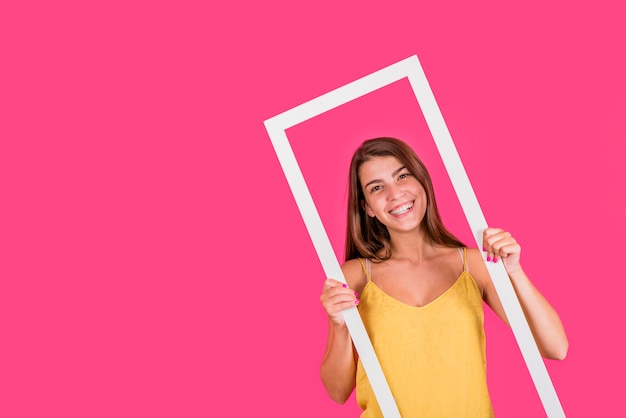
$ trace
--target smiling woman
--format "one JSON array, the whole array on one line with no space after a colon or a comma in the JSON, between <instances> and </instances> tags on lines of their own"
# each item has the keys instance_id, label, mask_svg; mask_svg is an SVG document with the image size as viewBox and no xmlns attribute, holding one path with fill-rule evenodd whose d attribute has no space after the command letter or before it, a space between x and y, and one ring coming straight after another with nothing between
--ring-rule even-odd
<instances>
[{"instance_id":1,"label":"smiling woman","mask_svg":"<svg viewBox=\"0 0 626 418\"><path fill-rule=\"evenodd\" d=\"M502 261L512 282L540 351L546 358L563 359L569 346L559 316L532 284L520 266L521 248L511 234L499 228L488 228L483 233L484 251L467 248L444 227L436 205L432 183L428 171L411 148L395 138L379 138L365 141L353 156L350 169L346 261L342 267L347 285L333 279L326 279L320 300L329 317L328 343L321 367L322 380L331 398L343 404L356 386L358 405L363 409L362 418L383 416L352 344L341 310L357 305L402 417L493 417L493 411L487 388L483 301L506 323L506 317L482 258L494 263Z\"/></svg>"}]
</instances>

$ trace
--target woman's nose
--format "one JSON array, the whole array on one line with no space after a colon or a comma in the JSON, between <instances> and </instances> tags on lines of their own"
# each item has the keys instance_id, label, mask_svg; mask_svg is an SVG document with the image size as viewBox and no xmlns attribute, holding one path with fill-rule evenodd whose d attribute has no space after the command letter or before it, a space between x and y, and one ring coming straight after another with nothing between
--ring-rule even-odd
<instances>
[{"instance_id":1,"label":"woman's nose","mask_svg":"<svg viewBox=\"0 0 626 418\"><path fill-rule=\"evenodd\" d=\"M401 196L403 192L403 190L401 186L396 184L391 184L391 185L387 187L388 195L388 199L391 200L395 199Z\"/></svg>"}]
</instances>

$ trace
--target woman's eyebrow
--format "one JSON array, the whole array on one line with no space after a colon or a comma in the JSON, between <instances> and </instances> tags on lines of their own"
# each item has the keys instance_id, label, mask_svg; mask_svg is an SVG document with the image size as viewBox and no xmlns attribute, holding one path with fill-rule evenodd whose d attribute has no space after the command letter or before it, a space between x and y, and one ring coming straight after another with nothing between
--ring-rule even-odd
<instances>
[{"instance_id":1,"label":"woman's eyebrow","mask_svg":"<svg viewBox=\"0 0 626 418\"><path fill-rule=\"evenodd\" d=\"M372 180L363 186L364 190L365 189L370 185L377 182L381 182L383 181L379 179L376 179ZM407 167L403 166L399 168L392 173L392 177L394 177L404 169Z\"/></svg>"},{"instance_id":2,"label":"woman's eyebrow","mask_svg":"<svg viewBox=\"0 0 626 418\"><path fill-rule=\"evenodd\" d=\"M404 169L407 167L403 166L393 172L392 175L392 177L394 177L398 174Z\"/></svg>"},{"instance_id":3,"label":"woman's eyebrow","mask_svg":"<svg viewBox=\"0 0 626 418\"><path fill-rule=\"evenodd\" d=\"M379 179L374 179L363 186L363 189L365 189L370 185L374 183L381 182L383 181Z\"/></svg>"}]
</instances>

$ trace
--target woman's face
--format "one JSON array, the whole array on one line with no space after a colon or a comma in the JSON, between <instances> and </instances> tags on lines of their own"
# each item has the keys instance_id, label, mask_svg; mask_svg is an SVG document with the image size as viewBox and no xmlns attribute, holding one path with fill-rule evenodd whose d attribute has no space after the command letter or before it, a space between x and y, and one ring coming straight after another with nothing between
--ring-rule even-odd
<instances>
[{"instance_id":1,"label":"woman's face","mask_svg":"<svg viewBox=\"0 0 626 418\"><path fill-rule=\"evenodd\" d=\"M368 216L375 217L386 226L390 233L395 231L406 232L418 229L424 216L427 205L427 198L424 188L402 163L394 157L390 156L375 157L363 163L359 169L359 176L363 193L365 197L364 207Z\"/></svg>"}]
</instances>

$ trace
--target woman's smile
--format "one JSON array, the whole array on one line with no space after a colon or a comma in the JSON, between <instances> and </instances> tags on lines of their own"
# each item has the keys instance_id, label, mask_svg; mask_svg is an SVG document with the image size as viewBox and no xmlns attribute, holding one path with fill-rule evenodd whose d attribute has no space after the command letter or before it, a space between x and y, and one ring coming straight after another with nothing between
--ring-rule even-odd
<instances>
[{"instance_id":1,"label":"woman's smile","mask_svg":"<svg viewBox=\"0 0 626 418\"><path fill-rule=\"evenodd\" d=\"M396 207L392 209L389 213L395 216L400 217L405 215L412 209L414 205L414 201L410 201Z\"/></svg>"}]
</instances>

